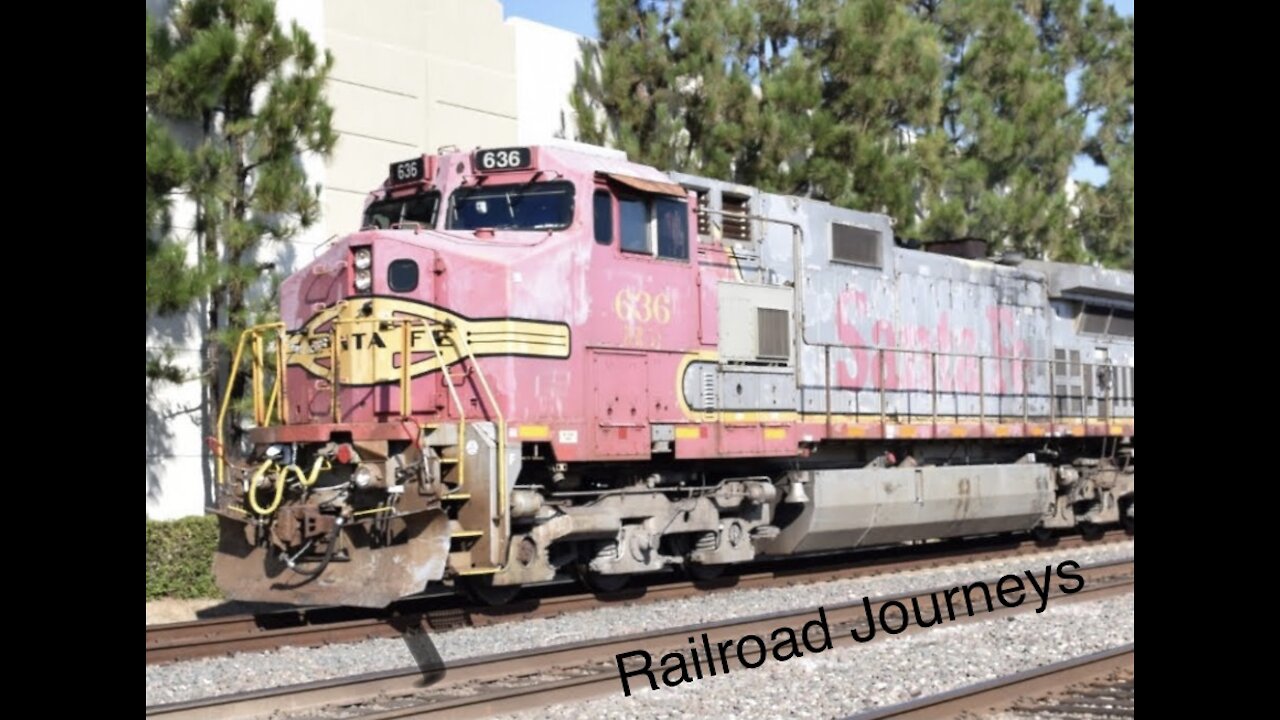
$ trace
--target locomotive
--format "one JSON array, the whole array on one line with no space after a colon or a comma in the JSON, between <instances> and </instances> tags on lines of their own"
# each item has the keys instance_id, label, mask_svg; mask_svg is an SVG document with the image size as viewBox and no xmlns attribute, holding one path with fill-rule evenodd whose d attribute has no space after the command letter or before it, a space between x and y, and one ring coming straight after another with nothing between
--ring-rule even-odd
<instances>
[{"instance_id":1,"label":"locomotive","mask_svg":"<svg viewBox=\"0 0 1280 720\"><path fill-rule=\"evenodd\" d=\"M678 566L699 579L752 559L968 536L1134 524L1134 280L1132 272L990 255L983 241L968 239L916 246L896 240L890 217L632 163L618 151L564 144L428 154L390 165L387 179L367 199L361 230L333 242L280 286L280 322L249 328L240 340L217 426L217 581L229 597L243 600L376 606L447 583L494 604L508 601L523 586L573 574L598 591L618 589L632 576ZM233 386L252 398L252 426L228 428ZM223 451L240 430L241 457Z\"/></svg>"}]
</instances>

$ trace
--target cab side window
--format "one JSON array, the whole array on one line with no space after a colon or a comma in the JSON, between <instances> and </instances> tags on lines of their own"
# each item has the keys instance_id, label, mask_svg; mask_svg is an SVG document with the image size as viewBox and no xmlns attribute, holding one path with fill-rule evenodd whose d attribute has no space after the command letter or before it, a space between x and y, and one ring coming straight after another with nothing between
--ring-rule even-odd
<instances>
[{"instance_id":1,"label":"cab side window","mask_svg":"<svg viewBox=\"0 0 1280 720\"><path fill-rule=\"evenodd\" d=\"M621 243L621 248L624 252L651 255L647 204L643 199L622 197L618 201L619 227Z\"/></svg>"},{"instance_id":2,"label":"cab side window","mask_svg":"<svg viewBox=\"0 0 1280 720\"><path fill-rule=\"evenodd\" d=\"M603 245L611 244L613 237L613 221L612 198L608 190L596 190L593 197L594 238L597 243Z\"/></svg>"},{"instance_id":3,"label":"cab side window","mask_svg":"<svg viewBox=\"0 0 1280 720\"><path fill-rule=\"evenodd\" d=\"M656 199L654 204L657 236L657 255L661 258L680 260L688 260L688 206L686 201L670 198Z\"/></svg>"},{"instance_id":4,"label":"cab side window","mask_svg":"<svg viewBox=\"0 0 1280 720\"><path fill-rule=\"evenodd\" d=\"M685 261L689 258L688 229L688 204L685 200L667 196L645 196L641 197L620 197L618 201L619 228L622 251L663 259Z\"/></svg>"}]
</instances>

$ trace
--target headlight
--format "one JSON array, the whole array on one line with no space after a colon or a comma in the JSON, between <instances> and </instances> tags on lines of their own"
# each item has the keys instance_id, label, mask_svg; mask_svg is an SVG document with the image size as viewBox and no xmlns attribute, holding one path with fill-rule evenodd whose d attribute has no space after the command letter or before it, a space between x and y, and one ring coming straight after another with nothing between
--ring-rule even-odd
<instances>
[{"instance_id":1,"label":"headlight","mask_svg":"<svg viewBox=\"0 0 1280 720\"><path fill-rule=\"evenodd\" d=\"M354 266L358 269L367 269L371 267L372 261L372 254L370 248L365 247L354 250Z\"/></svg>"},{"instance_id":2,"label":"headlight","mask_svg":"<svg viewBox=\"0 0 1280 720\"><path fill-rule=\"evenodd\" d=\"M366 465L361 465L352 473L352 480L356 487L363 489L371 486L375 484L377 480L376 475L370 467Z\"/></svg>"},{"instance_id":3,"label":"headlight","mask_svg":"<svg viewBox=\"0 0 1280 720\"><path fill-rule=\"evenodd\" d=\"M372 275L370 270L366 269L362 269L355 272L354 285L356 290L363 292L368 291L372 285Z\"/></svg>"}]
</instances>

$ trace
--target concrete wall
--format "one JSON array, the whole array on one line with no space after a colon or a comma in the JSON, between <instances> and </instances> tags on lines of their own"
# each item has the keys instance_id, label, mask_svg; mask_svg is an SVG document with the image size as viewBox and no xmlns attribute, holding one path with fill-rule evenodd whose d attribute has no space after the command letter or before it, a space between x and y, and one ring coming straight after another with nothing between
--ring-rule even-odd
<instances>
[{"instance_id":1,"label":"concrete wall","mask_svg":"<svg viewBox=\"0 0 1280 720\"><path fill-rule=\"evenodd\" d=\"M513 31L505 25L498 0L384 0L372 4L327 0L325 4L325 39L336 60L329 91L340 141L330 162L323 201L327 226L331 233L345 233L357 227L365 194L383 180L389 163L449 144L464 148L515 144L517 137L517 105Z\"/></svg>"},{"instance_id":2,"label":"concrete wall","mask_svg":"<svg viewBox=\"0 0 1280 720\"><path fill-rule=\"evenodd\" d=\"M275 262L285 275L310 261L316 247L332 236L357 229L365 194L383 181L389 163L452 144L464 148L538 143L556 137L574 138L574 122L567 100L574 78L580 36L523 19L504 20L499 0L380 0L358 3L341 0L276 0L282 23L298 22L320 46L334 53L335 64L327 90L340 140L330 159L303 158L311 182L322 184L322 219L316 226L284 244L271 247L262 259ZM199 381L147 389L146 510L148 517L167 518L201 513L208 501L209 475L203 454L204 439L212 430L202 426L202 389ZM147 350L168 346L175 350L175 361L193 374L197 369L205 315L197 310L188 316L147 323ZM179 199L173 208L178 237L191 240L192 208ZM148 0L148 11L160 15L168 5L167 0Z\"/></svg>"},{"instance_id":3,"label":"concrete wall","mask_svg":"<svg viewBox=\"0 0 1280 720\"><path fill-rule=\"evenodd\" d=\"M514 32L518 109L518 143L524 145L537 144L553 139L577 140L576 116L569 104L568 99L576 79L576 68L581 56L581 44L584 38L574 33L521 18L509 18L506 23Z\"/></svg>"}]
</instances>

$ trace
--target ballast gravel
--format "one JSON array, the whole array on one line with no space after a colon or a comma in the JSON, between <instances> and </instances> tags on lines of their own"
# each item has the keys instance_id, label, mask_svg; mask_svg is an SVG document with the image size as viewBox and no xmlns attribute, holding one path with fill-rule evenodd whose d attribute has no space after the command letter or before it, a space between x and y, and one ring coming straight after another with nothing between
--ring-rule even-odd
<instances>
[{"instance_id":1,"label":"ballast gravel","mask_svg":"<svg viewBox=\"0 0 1280 720\"><path fill-rule=\"evenodd\" d=\"M633 687L633 694L627 698L619 691L610 696L572 704L554 705L510 717L521 719L728 718L798 717L803 718L842 718L875 707L896 704L1021 671L1113 648L1134 641L1134 597L1132 593L1107 599L1054 606L1052 602L1043 614L1027 613L932 629L857 645L848 641L829 650L782 662L767 662L758 669L735 669L728 673L653 691L642 677Z\"/></svg>"}]
</instances>

